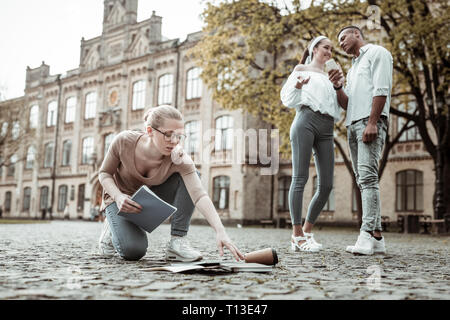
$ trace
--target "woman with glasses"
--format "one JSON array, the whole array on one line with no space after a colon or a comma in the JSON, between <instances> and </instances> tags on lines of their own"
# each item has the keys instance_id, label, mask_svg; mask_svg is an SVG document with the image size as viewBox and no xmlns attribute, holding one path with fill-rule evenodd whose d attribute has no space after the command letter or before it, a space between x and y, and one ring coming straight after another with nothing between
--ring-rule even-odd
<instances>
[{"instance_id":1,"label":"woman with glasses","mask_svg":"<svg viewBox=\"0 0 450 320\"><path fill-rule=\"evenodd\" d=\"M140 132L128 130L122 132L115 137L106 155L99 172L99 180L104 189L101 210L106 212L106 220L99 241L99 250L102 255L111 257L117 252L124 260L138 260L146 254L148 244L146 232L137 226L118 215L117 211L139 214L142 206L130 199L132 194L145 184L163 200L175 206L177 210L172 217L171 226L171 238L166 248L166 260L189 262L203 259L201 253L191 247L186 239L191 217L196 207L216 232L216 241L220 255L223 256L223 245L229 250L236 260L244 259L243 255L231 241L227 234L216 210L211 200L203 188L195 166L192 160L178 144L185 139L184 130L184 123L181 113L172 106L164 105L149 109L144 117L145 125L145 132Z\"/></svg>"}]
</instances>

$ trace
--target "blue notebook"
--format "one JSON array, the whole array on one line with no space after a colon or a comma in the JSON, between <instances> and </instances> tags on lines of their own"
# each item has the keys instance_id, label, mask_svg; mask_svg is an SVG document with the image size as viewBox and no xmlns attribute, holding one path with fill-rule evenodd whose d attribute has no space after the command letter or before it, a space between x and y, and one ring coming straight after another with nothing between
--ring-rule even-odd
<instances>
[{"instance_id":1,"label":"blue notebook","mask_svg":"<svg viewBox=\"0 0 450 320\"><path fill-rule=\"evenodd\" d=\"M140 213L128 213L119 211L118 214L133 223L150 233L177 211L177 208L169 204L160 198L144 184L135 193L131 198L134 201L138 203L143 207Z\"/></svg>"}]
</instances>

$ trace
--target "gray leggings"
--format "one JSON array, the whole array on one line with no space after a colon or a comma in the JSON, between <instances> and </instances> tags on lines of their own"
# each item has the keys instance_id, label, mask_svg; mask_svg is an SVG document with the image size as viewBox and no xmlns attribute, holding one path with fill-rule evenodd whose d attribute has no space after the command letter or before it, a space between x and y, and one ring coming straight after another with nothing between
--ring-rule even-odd
<instances>
[{"instance_id":1,"label":"gray leggings","mask_svg":"<svg viewBox=\"0 0 450 320\"><path fill-rule=\"evenodd\" d=\"M117 214L118 208L115 202L107 206L105 211L111 232L113 246L119 255L126 260L138 260L146 254L148 244L146 232L136 225ZM173 173L165 182L160 185L149 188L158 195L163 200L177 207L177 210L171 218L171 234L178 236L185 236L188 231L192 215L195 207L192 201L184 183L179 173Z\"/></svg>"},{"instance_id":2,"label":"gray leggings","mask_svg":"<svg viewBox=\"0 0 450 320\"><path fill-rule=\"evenodd\" d=\"M325 115L313 111L308 107L304 106L297 113L290 129L290 136L292 151L292 169L293 167L292 180L289 192L289 206L292 224L297 225L302 223L302 214L303 196L304 188L308 180L310 162L312 150L314 150L314 156L316 169L318 177L316 191L310 203L307 214L306 219L309 223L314 224L327 201L333 186L334 164L334 138L333 133L334 125L334 121L331 116Z\"/></svg>"}]
</instances>

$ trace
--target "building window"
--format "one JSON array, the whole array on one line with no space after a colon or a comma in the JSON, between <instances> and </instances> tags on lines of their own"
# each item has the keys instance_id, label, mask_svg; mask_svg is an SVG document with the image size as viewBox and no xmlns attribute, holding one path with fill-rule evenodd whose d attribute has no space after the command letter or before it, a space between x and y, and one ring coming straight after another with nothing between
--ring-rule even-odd
<instances>
[{"instance_id":1,"label":"building window","mask_svg":"<svg viewBox=\"0 0 450 320\"><path fill-rule=\"evenodd\" d=\"M199 121L190 121L185 124L185 132L187 137L186 144L186 149L187 153L191 155L198 152L198 147L200 142L199 139Z\"/></svg>"},{"instance_id":2,"label":"building window","mask_svg":"<svg viewBox=\"0 0 450 320\"><path fill-rule=\"evenodd\" d=\"M171 74L165 74L159 78L158 85L158 105L168 104L172 104L173 80L173 75Z\"/></svg>"},{"instance_id":3,"label":"building window","mask_svg":"<svg viewBox=\"0 0 450 320\"><path fill-rule=\"evenodd\" d=\"M139 81L138 81L133 84L132 101L132 110L135 110L144 109L145 105L145 81L141 80Z\"/></svg>"},{"instance_id":4,"label":"building window","mask_svg":"<svg viewBox=\"0 0 450 320\"><path fill-rule=\"evenodd\" d=\"M417 141L421 140L420 134L417 126L414 127L409 129L410 130L405 130L401 136L400 135L399 141L403 142L410 141ZM401 111L406 112L410 114L413 114L416 109L416 103L415 101L411 101L407 103L408 104L403 103L398 106L398 109ZM403 127L407 121L408 120L402 117L397 117L397 132L401 132L400 131ZM413 123L411 122L408 124L410 125Z\"/></svg>"},{"instance_id":5,"label":"building window","mask_svg":"<svg viewBox=\"0 0 450 320\"><path fill-rule=\"evenodd\" d=\"M63 143L63 147L62 162L62 166L66 166L70 165L71 150L71 146L72 146L71 140L65 140Z\"/></svg>"},{"instance_id":6,"label":"building window","mask_svg":"<svg viewBox=\"0 0 450 320\"><path fill-rule=\"evenodd\" d=\"M84 139L83 138L82 147L82 164L88 164L92 155L94 151L94 141L93 137L88 137Z\"/></svg>"},{"instance_id":7,"label":"building window","mask_svg":"<svg viewBox=\"0 0 450 320\"><path fill-rule=\"evenodd\" d=\"M334 186L333 189L331 191L328 199L327 202L322 210L323 211L334 212L335 210L335 203L334 190ZM317 176L314 176L313 181L313 196L315 195L317 188L318 184L318 180Z\"/></svg>"},{"instance_id":8,"label":"building window","mask_svg":"<svg viewBox=\"0 0 450 320\"><path fill-rule=\"evenodd\" d=\"M44 162L44 168L49 168L53 167L54 149L54 143L52 142L50 142L45 145Z\"/></svg>"},{"instance_id":9,"label":"building window","mask_svg":"<svg viewBox=\"0 0 450 320\"><path fill-rule=\"evenodd\" d=\"M26 187L25 189L24 187L23 205L22 211L24 211L25 212L30 210L31 194L31 189L30 187Z\"/></svg>"},{"instance_id":10,"label":"building window","mask_svg":"<svg viewBox=\"0 0 450 320\"><path fill-rule=\"evenodd\" d=\"M115 136L115 134L113 133L109 133L111 134L106 135L104 139L104 157L106 157L106 155L113 140Z\"/></svg>"},{"instance_id":11,"label":"building window","mask_svg":"<svg viewBox=\"0 0 450 320\"><path fill-rule=\"evenodd\" d=\"M415 170L407 170L396 173L396 211L404 211L409 212L423 211L423 172Z\"/></svg>"},{"instance_id":12,"label":"building window","mask_svg":"<svg viewBox=\"0 0 450 320\"><path fill-rule=\"evenodd\" d=\"M12 139L15 140L19 138L20 132L20 125L18 121L14 121L13 124L11 133L12 135Z\"/></svg>"},{"instance_id":13,"label":"building window","mask_svg":"<svg viewBox=\"0 0 450 320\"><path fill-rule=\"evenodd\" d=\"M34 146L30 146L27 151L26 161L25 166L26 169L32 169L33 167L34 162L35 158L36 150Z\"/></svg>"},{"instance_id":14,"label":"building window","mask_svg":"<svg viewBox=\"0 0 450 320\"><path fill-rule=\"evenodd\" d=\"M5 194L4 208L5 212L9 212L11 211L12 193L13 192L7 191Z\"/></svg>"},{"instance_id":15,"label":"building window","mask_svg":"<svg viewBox=\"0 0 450 320\"><path fill-rule=\"evenodd\" d=\"M221 209L228 209L229 205L229 196L230 182L230 178L227 176L219 176L213 179L213 201L216 208Z\"/></svg>"},{"instance_id":16,"label":"building window","mask_svg":"<svg viewBox=\"0 0 450 320\"><path fill-rule=\"evenodd\" d=\"M47 127L55 126L56 125L57 117L57 102L55 101L53 101L48 104L47 115Z\"/></svg>"},{"instance_id":17,"label":"building window","mask_svg":"<svg viewBox=\"0 0 450 320\"><path fill-rule=\"evenodd\" d=\"M41 186L40 199L40 209L47 209L48 207L48 202L49 188L46 186L42 187Z\"/></svg>"},{"instance_id":18,"label":"building window","mask_svg":"<svg viewBox=\"0 0 450 320\"><path fill-rule=\"evenodd\" d=\"M186 95L186 99L188 100L192 99L199 98L201 97L202 89L202 81L200 77L201 71L201 69L196 67L191 69L187 72L187 78Z\"/></svg>"},{"instance_id":19,"label":"building window","mask_svg":"<svg viewBox=\"0 0 450 320\"><path fill-rule=\"evenodd\" d=\"M6 136L8 129L8 122L3 122L1 129L1 135L2 137Z\"/></svg>"},{"instance_id":20,"label":"building window","mask_svg":"<svg viewBox=\"0 0 450 320\"><path fill-rule=\"evenodd\" d=\"M90 119L95 118L96 114L97 95L96 92L91 92L86 95L85 110L85 114L84 119Z\"/></svg>"},{"instance_id":21,"label":"building window","mask_svg":"<svg viewBox=\"0 0 450 320\"><path fill-rule=\"evenodd\" d=\"M34 129L32 128L37 128L39 116L39 106L37 105L33 105L30 109L29 124L29 128Z\"/></svg>"},{"instance_id":22,"label":"building window","mask_svg":"<svg viewBox=\"0 0 450 320\"><path fill-rule=\"evenodd\" d=\"M85 190L85 186L84 184L80 184L78 187L78 193L77 206L77 210L80 211L84 210L84 206Z\"/></svg>"},{"instance_id":23,"label":"building window","mask_svg":"<svg viewBox=\"0 0 450 320\"><path fill-rule=\"evenodd\" d=\"M15 154L10 157L10 163L8 167L7 174L7 176L12 177L15 175L15 169L17 160L17 156Z\"/></svg>"},{"instance_id":24,"label":"building window","mask_svg":"<svg viewBox=\"0 0 450 320\"><path fill-rule=\"evenodd\" d=\"M75 121L76 105L76 99L75 97L71 97L66 100L66 106L65 123L72 123Z\"/></svg>"},{"instance_id":25,"label":"building window","mask_svg":"<svg viewBox=\"0 0 450 320\"><path fill-rule=\"evenodd\" d=\"M278 179L278 210L281 211L289 211L289 191L292 179L291 176L283 176Z\"/></svg>"},{"instance_id":26,"label":"building window","mask_svg":"<svg viewBox=\"0 0 450 320\"><path fill-rule=\"evenodd\" d=\"M60 185L58 191L58 208L57 208L60 212L64 211L65 207L67 203L68 189L67 185Z\"/></svg>"},{"instance_id":27,"label":"building window","mask_svg":"<svg viewBox=\"0 0 450 320\"><path fill-rule=\"evenodd\" d=\"M216 119L216 125L215 146L215 150L218 151L231 150L233 141L233 118L230 116L222 116Z\"/></svg>"}]
</instances>

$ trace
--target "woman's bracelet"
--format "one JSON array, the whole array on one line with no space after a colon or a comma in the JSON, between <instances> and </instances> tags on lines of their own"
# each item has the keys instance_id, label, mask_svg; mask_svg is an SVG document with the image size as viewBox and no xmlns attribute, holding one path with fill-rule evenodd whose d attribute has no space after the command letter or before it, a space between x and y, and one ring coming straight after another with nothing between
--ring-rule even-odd
<instances>
[{"instance_id":1,"label":"woman's bracelet","mask_svg":"<svg viewBox=\"0 0 450 320\"><path fill-rule=\"evenodd\" d=\"M335 87L333 84L333 88L337 91L339 90L344 86L342 85L338 87Z\"/></svg>"}]
</instances>

